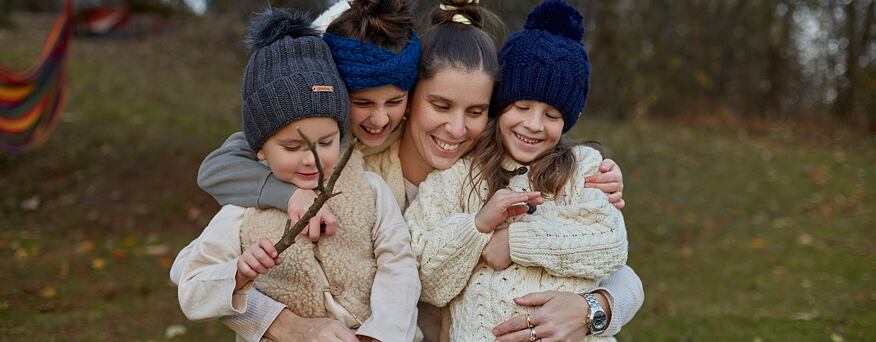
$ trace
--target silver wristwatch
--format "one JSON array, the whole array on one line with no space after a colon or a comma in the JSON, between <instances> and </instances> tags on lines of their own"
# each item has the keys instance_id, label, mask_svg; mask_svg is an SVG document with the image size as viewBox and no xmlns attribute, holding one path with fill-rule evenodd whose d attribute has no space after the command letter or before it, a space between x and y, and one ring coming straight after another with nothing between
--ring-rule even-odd
<instances>
[{"instance_id":1,"label":"silver wristwatch","mask_svg":"<svg viewBox=\"0 0 876 342\"><path fill-rule=\"evenodd\" d=\"M607 315L593 293L582 293L581 296L586 300L590 307L588 318L589 334L599 334L604 332L608 326L608 320Z\"/></svg>"}]
</instances>

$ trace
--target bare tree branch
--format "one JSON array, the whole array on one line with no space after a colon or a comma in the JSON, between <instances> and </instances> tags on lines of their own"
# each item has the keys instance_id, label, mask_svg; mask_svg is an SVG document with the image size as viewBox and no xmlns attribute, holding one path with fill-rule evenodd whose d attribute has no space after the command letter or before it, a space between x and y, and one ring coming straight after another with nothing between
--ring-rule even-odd
<instances>
[{"instance_id":1,"label":"bare tree branch","mask_svg":"<svg viewBox=\"0 0 876 342\"><path fill-rule=\"evenodd\" d=\"M277 251L278 255L284 251L294 243L296 237L329 199L342 193L343 192L333 193L334 186L341 172L346 165L357 143L356 139L351 137L349 144L330 177L327 184L324 184L324 171L321 165L315 143L299 130L299 132L308 145L315 158L319 174L318 187L319 192L316 198L305 214L290 229L291 219L287 220L283 236L274 246Z\"/></svg>"},{"instance_id":2,"label":"bare tree branch","mask_svg":"<svg viewBox=\"0 0 876 342\"><path fill-rule=\"evenodd\" d=\"M315 161L316 166L318 170L318 179L317 190L321 193L325 191L324 184L324 171L322 167L321 162L318 155L316 151L316 143L309 139L306 134L305 134L298 128L297 130L304 140L314 155Z\"/></svg>"}]
</instances>

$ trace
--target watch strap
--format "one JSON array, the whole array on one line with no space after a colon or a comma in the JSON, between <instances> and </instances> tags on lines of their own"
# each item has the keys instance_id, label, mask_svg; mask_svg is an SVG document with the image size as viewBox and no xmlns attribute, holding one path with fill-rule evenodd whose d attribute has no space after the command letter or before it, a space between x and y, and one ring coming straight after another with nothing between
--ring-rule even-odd
<instances>
[{"instance_id":1,"label":"watch strap","mask_svg":"<svg viewBox=\"0 0 876 342\"><path fill-rule=\"evenodd\" d=\"M601 329L596 329L594 326L594 318L597 312L601 312L605 314L604 310L594 294L587 292L589 293L582 293L580 294L587 302L590 307L590 309L588 313L587 322L589 334L598 334L603 332L607 329L607 324Z\"/></svg>"}]
</instances>

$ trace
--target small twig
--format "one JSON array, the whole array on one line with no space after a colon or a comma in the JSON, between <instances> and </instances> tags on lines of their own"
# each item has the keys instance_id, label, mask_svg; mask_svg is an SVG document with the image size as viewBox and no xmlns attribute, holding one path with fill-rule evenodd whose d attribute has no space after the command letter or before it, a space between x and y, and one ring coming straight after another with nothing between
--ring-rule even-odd
<instances>
[{"instance_id":1,"label":"small twig","mask_svg":"<svg viewBox=\"0 0 876 342\"><path fill-rule=\"evenodd\" d=\"M290 229L291 219L287 219L283 237L274 245L279 255L295 242L295 237L301 233L310 220L315 216L325 203L331 198L341 194L343 192L333 193L335 183L339 177L341 172L346 165L352 154L357 142L355 138L351 138L348 146L331 175L327 184L323 184L324 178L324 172L319 161L319 156L314 144L305 134L299 132L308 144L315 158L319 174L318 188L320 191L313 203L301 218Z\"/></svg>"},{"instance_id":2,"label":"small twig","mask_svg":"<svg viewBox=\"0 0 876 342\"><path fill-rule=\"evenodd\" d=\"M318 172L318 179L317 190L321 193L325 191L324 184L324 171L322 167L321 162L316 151L316 143L309 139L306 134L303 133L299 127L297 130L304 140L314 155L315 160L315 164L317 168Z\"/></svg>"}]
</instances>

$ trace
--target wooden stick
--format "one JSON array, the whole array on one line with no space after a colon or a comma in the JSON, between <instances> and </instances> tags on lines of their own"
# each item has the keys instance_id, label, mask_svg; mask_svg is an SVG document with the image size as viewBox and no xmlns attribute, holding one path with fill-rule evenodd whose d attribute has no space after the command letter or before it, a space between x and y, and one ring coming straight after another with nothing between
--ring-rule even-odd
<instances>
[{"instance_id":1,"label":"wooden stick","mask_svg":"<svg viewBox=\"0 0 876 342\"><path fill-rule=\"evenodd\" d=\"M315 143L299 130L299 132L304 139L314 156L319 173L318 186L318 193L316 198L305 214L290 229L291 219L287 219L283 237L274 245L279 255L294 243L296 237L316 214L329 199L342 193L343 192L333 193L334 185L351 156L357 142L355 138L351 137L349 144L331 175L327 184L324 184L324 171L322 168Z\"/></svg>"}]
</instances>

